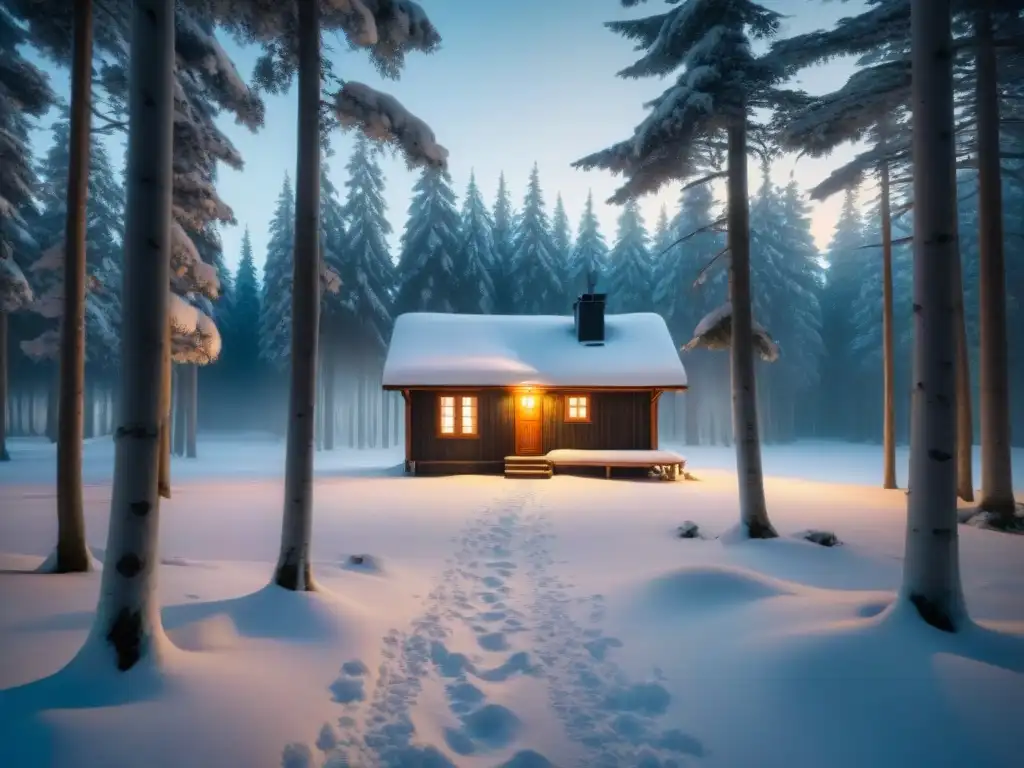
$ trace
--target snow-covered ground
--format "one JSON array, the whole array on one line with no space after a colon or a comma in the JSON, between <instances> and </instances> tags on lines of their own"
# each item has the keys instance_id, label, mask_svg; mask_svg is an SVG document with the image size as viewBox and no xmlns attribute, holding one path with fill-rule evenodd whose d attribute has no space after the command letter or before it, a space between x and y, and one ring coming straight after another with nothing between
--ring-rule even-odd
<instances>
[{"instance_id":1,"label":"snow-covered ground","mask_svg":"<svg viewBox=\"0 0 1024 768\"><path fill-rule=\"evenodd\" d=\"M169 645L160 671L53 675L82 645L97 600L98 574L59 576L10 573L39 564L55 537L52 446L14 440L12 462L0 466L0 561L0 664L0 767L41 768L356 766L585 767L720 766L724 768L884 768L915 765L993 768L1018 764L1020 739L1009 724L1024 702L1024 537L961 527L962 576L971 613L981 626L960 635L946 636L888 607L900 575L906 497L876 488L881 460L878 447L822 443L766 448L767 494L779 541L734 543L674 538L676 525L693 519L710 538L731 528L738 514L730 448L683 448L699 481L668 483L558 477L531 481L487 477L407 478L394 470L401 456L394 451L317 454L314 556L321 593L295 596L267 586L280 535L282 445L254 437L201 441L201 460L174 460L174 498L162 505L160 592ZM102 561L113 449L102 439L88 444L85 463L87 536ZM794 534L811 527L835 529L845 545L829 549L800 541Z\"/></svg>"}]
</instances>

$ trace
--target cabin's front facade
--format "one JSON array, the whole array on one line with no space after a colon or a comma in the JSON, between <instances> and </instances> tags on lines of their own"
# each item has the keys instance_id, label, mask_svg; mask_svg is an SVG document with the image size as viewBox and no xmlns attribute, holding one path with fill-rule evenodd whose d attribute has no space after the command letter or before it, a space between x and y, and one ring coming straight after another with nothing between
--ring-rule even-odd
<instances>
[{"instance_id":1,"label":"cabin's front facade","mask_svg":"<svg viewBox=\"0 0 1024 768\"><path fill-rule=\"evenodd\" d=\"M469 315L411 313L398 317L384 368L383 388L402 392L405 403L405 470L417 474L502 473L508 457L540 457L556 449L609 450L649 450L657 448L658 399L663 391L686 389L686 374L663 320L656 314L604 315L604 296L584 294L577 303L573 317Z\"/></svg>"}]
</instances>

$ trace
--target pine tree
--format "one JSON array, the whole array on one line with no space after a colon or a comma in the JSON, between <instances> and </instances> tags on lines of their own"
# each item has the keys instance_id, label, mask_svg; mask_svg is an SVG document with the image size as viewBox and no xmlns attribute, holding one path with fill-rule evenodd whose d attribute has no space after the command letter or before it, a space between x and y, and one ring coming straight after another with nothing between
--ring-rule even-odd
<instances>
[{"instance_id":1,"label":"pine tree","mask_svg":"<svg viewBox=\"0 0 1024 768\"><path fill-rule=\"evenodd\" d=\"M711 189L708 185L696 185L682 190L677 211L670 224L671 249L659 256L653 296L656 308L665 318L678 347L688 342L701 319L719 305L727 292L726 280L727 270L721 268L720 260L707 267L722 250L725 240L723 234L707 226L718 218ZM686 353L684 360L691 388L684 396L686 444L697 445L705 433L711 442L728 444L732 432L723 426L732 424L728 398L717 384L728 376L726 363L718 353L697 349ZM698 276L703 276L703 283L697 284Z\"/></svg>"},{"instance_id":2,"label":"pine tree","mask_svg":"<svg viewBox=\"0 0 1024 768\"><path fill-rule=\"evenodd\" d=\"M852 378L852 372L858 369L857 362L851 352L856 334L853 320L857 306L857 298L865 279L866 253L860 249L865 243L864 225L853 191L847 191L834 234L827 250L827 267L821 301L822 321L822 336L825 350L821 371L821 385L822 401L819 408L818 421L824 434L841 437L863 434L863 425L858 413L833 407L836 402L854 402L860 384Z\"/></svg>"},{"instance_id":3,"label":"pine tree","mask_svg":"<svg viewBox=\"0 0 1024 768\"><path fill-rule=\"evenodd\" d=\"M499 177L498 187L493 212L493 228L494 256L492 270L492 281L495 292L495 312L502 314L513 313L514 306L513 242L516 216L503 172Z\"/></svg>"},{"instance_id":4,"label":"pine tree","mask_svg":"<svg viewBox=\"0 0 1024 768\"><path fill-rule=\"evenodd\" d=\"M402 239L402 248L398 268L400 282L396 299L396 315L413 311L455 312L453 290L456 279L454 270L459 248L459 217L449 174L445 171L429 169L424 171L414 187L414 194Z\"/></svg>"},{"instance_id":5,"label":"pine tree","mask_svg":"<svg viewBox=\"0 0 1024 768\"><path fill-rule=\"evenodd\" d=\"M693 285L702 271L724 246L724 237L719 233L705 228L717 218L714 209L714 198L708 185L698 185L682 190L677 213L671 223L673 248L660 256L653 294L655 305L664 316L675 339L681 344L688 340L701 318L719 304L725 292L724 270L712 267L706 274L704 283L698 286Z\"/></svg>"},{"instance_id":6,"label":"pine tree","mask_svg":"<svg viewBox=\"0 0 1024 768\"><path fill-rule=\"evenodd\" d=\"M607 271L608 247L600 230L599 223L594 211L592 193L588 191L588 195L580 222L569 266L569 297L575 299L575 295L586 292L590 285L597 286L601 284Z\"/></svg>"},{"instance_id":7,"label":"pine tree","mask_svg":"<svg viewBox=\"0 0 1024 768\"><path fill-rule=\"evenodd\" d=\"M226 325L228 340L225 345L225 365L237 386L256 380L260 371L260 292L249 230L246 226L243 236L240 261L233 281L233 289L230 306L230 318Z\"/></svg>"},{"instance_id":8,"label":"pine tree","mask_svg":"<svg viewBox=\"0 0 1024 768\"><path fill-rule=\"evenodd\" d=\"M292 263L294 242L294 197L290 180L286 175L269 230L270 236L263 270L262 291L260 305L260 357L278 370L285 370L290 356L291 302Z\"/></svg>"},{"instance_id":9,"label":"pine tree","mask_svg":"<svg viewBox=\"0 0 1024 768\"><path fill-rule=\"evenodd\" d=\"M351 262L345 250L346 238L345 212L336 188L330 179L328 162L322 162L320 169L320 233L319 240L322 264L338 274L347 288L352 289L357 283L356 279L345 280L346 274L345 269ZM324 290L321 285L321 298L320 331L323 336L340 338L346 331L345 325L351 314L351 305L348 300L347 292L334 294ZM355 272L350 270L351 277L355 279Z\"/></svg>"},{"instance_id":10,"label":"pine tree","mask_svg":"<svg viewBox=\"0 0 1024 768\"><path fill-rule=\"evenodd\" d=\"M849 355L855 367L850 373L863 387L859 408L864 415L865 429L870 428L869 438L875 442L882 438L884 391L878 386L883 374L883 297L882 293L883 257L881 246L880 205L875 201L868 206L864 216L865 226L863 240L874 247L866 248L858 252L863 263L852 319L853 336ZM909 392L912 354L912 264L906 243L893 247L892 266L894 313L893 319L895 376L894 392ZM894 402L897 424L907 425L909 400L901 396ZM901 219L893 222L893 236L897 239L908 235L907 222ZM899 429L896 438L907 440L906 429Z\"/></svg>"},{"instance_id":11,"label":"pine tree","mask_svg":"<svg viewBox=\"0 0 1024 768\"><path fill-rule=\"evenodd\" d=\"M619 217L616 241L609 255L609 309L616 312L637 312L653 310L653 277L646 229L636 200L626 202Z\"/></svg>"},{"instance_id":12,"label":"pine tree","mask_svg":"<svg viewBox=\"0 0 1024 768\"><path fill-rule=\"evenodd\" d=\"M31 240L26 230L22 210L33 207L32 196L38 182L32 164L30 137L30 119L44 115L56 98L49 85L46 75L21 55L18 48L27 42L25 33L4 7L0 7L0 50L4 51L7 66L0 70L0 136L4 137L3 160L0 164L0 461L7 461L10 457L6 447L8 354L8 314L21 309L32 299L30 286L14 256L20 244L28 244Z\"/></svg>"},{"instance_id":13,"label":"pine tree","mask_svg":"<svg viewBox=\"0 0 1024 768\"><path fill-rule=\"evenodd\" d=\"M117 180L104 147L95 135L92 140L88 187L86 244L86 267L92 288L86 293L85 334L87 362L95 369L110 372L116 369L120 322L119 309L123 190ZM34 222L32 236L44 253L30 269L30 277L36 297L32 309L51 321L47 330L37 338L22 342L23 350L34 359L56 360L60 341L59 319L62 313L64 260L62 247L67 217L67 186L68 180L70 127L66 114L52 126L53 143L38 166L40 215Z\"/></svg>"},{"instance_id":14,"label":"pine tree","mask_svg":"<svg viewBox=\"0 0 1024 768\"><path fill-rule=\"evenodd\" d=\"M521 314L565 314L568 310L564 303L565 290L560 275L556 249L549 221L544 208L544 200L540 185L538 168L535 162L531 171L527 192L524 199L523 209L515 230L512 261L515 291L515 312Z\"/></svg>"},{"instance_id":15,"label":"pine tree","mask_svg":"<svg viewBox=\"0 0 1024 768\"><path fill-rule=\"evenodd\" d=\"M776 439L793 440L796 435L798 420L801 416L798 404L811 394L819 383L820 368L824 350L821 334L822 324L820 300L824 282L824 273L812 234L808 206L795 181L791 180L777 197L778 224L775 229L781 245L775 265L779 278L779 289L771 298L770 316L766 318L783 353L775 364L767 368L764 378L768 385L767 392L772 411L768 428Z\"/></svg>"},{"instance_id":16,"label":"pine tree","mask_svg":"<svg viewBox=\"0 0 1024 768\"><path fill-rule=\"evenodd\" d=\"M347 167L349 176L343 213L347 227L343 246L344 262L339 269L342 287L341 294L351 309L352 332L360 339L358 346L377 355L383 354L390 336L394 309L393 296L396 279L396 270L387 241L392 229L386 215L386 204L384 200L384 178L378 162L378 151L366 137L359 136Z\"/></svg>"},{"instance_id":17,"label":"pine tree","mask_svg":"<svg viewBox=\"0 0 1024 768\"><path fill-rule=\"evenodd\" d=\"M454 269L457 280L456 290L453 299L455 311L463 313L491 313L495 306L495 290L492 278L495 266L493 224L472 172L471 172L461 213L460 248Z\"/></svg>"},{"instance_id":18,"label":"pine tree","mask_svg":"<svg viewBox=\"0 0 1024 768\"><path fill-rule=\"evenodd\" d=\"M554 245L556 262L560 280L565 289L563 300L564 306L571 307L572 303L575 298L570 286L570 265L572 258L572 236L571 229L560 192L556 197L552 218L552 237Z\"/></svg>"},{"instance_id":19,"label":"pine tree","mask_svg":"<svg viewBox=\"0 0 1024 768\"><path fill-rule=\"evenodd\" d=\"M577 161L573 166L586 169L603 168L626 176L626 181L610 199L617 204L655 191L674 179L691 179L704 184L722 173L706 174L706 157L709 146L726 146L729 247L729 303L720 315L721 327L728 322L736 454L740 501L740 532L748 538L773 538L777 535L768 517L764 490L756 394L755 339L752 311L747 164L747 145L752 107L774 107L787 97L775 88L784 72L754 55L751 39L774 37L780 27L781 15L752 0L689 0L658 16L611 22L605 26L639 43L640 59L618 73L620 77L663 76L678 70L676 83L646 105L651 111L628 139Z\"/></svg>"}]
</instances>

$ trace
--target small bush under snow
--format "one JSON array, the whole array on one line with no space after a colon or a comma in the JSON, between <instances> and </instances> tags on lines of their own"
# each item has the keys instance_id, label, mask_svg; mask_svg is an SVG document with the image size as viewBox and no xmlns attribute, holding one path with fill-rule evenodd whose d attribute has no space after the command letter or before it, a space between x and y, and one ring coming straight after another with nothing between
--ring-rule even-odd
<instances>
[{"instance_id":1,"label":"small bush under snow","mask_svg":"<svg viewBox=\"0 0 1024 768\"><path fill-rule=\"evenodd\" d=\"M698 525L692 521L686 521L677 528L677 537L690 539L697 538L702 538Z\"/></svg>"},{"instance_id":2,"label":"small bush under snow","mask_svg":"<svg viewBox=\"0 0 1024 768\"><path fill-rule=\"evenodd\" d=\"M799 537L805 540L818 545L828 547L840 546L842 543L835 533L829 531L812 529L801 533Z\"/></svg>"}]
</instances>

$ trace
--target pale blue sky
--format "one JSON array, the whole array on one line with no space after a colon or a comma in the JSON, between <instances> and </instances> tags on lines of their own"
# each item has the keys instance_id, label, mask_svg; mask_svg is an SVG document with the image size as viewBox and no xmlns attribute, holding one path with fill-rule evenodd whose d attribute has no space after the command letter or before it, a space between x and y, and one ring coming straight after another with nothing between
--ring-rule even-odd
<instances>
[{"instance_id":1,"label":"pale blue sky","mask_svg":"<svg viewBox=\"0 0 1024 768\"><path fill-rule=\"evenodd\" d=\"M361 51L350 51L335 35L326 36L337 75L389 91L432 126L438 138L450 151L450 169L460 198L472 168L488 203L492 204L499 173L503 170L517 206L521 202L530 168L537 161L549 211L560 191L575 231L589 189L593 190L606 239L613 240L618 209L603 203L617 184L608 173L575 171L569 164L583 155L629 136L644 114L642 105L666 86L656 79L629 81L615 77L615 72L637 58L631 43L603 28L602 21L661 12L662 2L649 2L627 12L617 0L518 0L514 2L473 2L469 0L420 0L443 36L443 48L431 56L412 55L399 82L382 81ZM224 117L223 128L239 148L247 166L240 172L225 168L219 173L219 194L234 210L239 224L222 230L226 263L237 265L243 227L250 227L257 264L263 262L268 224L286 171L294 177L297 121L295 88L288 95L267 97L267 116L264 128L255 135ZM824 3L819 0L761 0L766 5L788 15L784 35L831 26L837 18L860 11L861 2ZM400 159L388 157L382 160L387 182L386 200L397 240L405 220L414 178ZM846 147L826 160L782 158L772 173L776 181L784 184L792 171L802 186L811 186L854 153ZM852 62L839 61L806 72L799 84L813 93L839 88L852 71ZM813 207L813 228L818 247L825 247L842 203L838 197ZM353 143L352 135L336 134L333 144L337 154L328 160L332 181L343 191L344 166ZM662 202L673 212L679 187L674 186L642 202L642 210L651 226ZM223 42L245 78L250 75L257 51L240 48L228 40ZM51 68L55 89L68 94L68 72ZM45 148L49 132L39 134L37 148ZM756 167L751 167L751 188L757 189ZM119 161L124 150L116 149L113 159Z\"/></svg>"}]
</instances>

